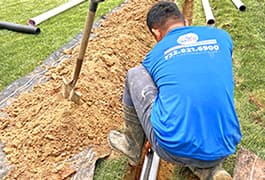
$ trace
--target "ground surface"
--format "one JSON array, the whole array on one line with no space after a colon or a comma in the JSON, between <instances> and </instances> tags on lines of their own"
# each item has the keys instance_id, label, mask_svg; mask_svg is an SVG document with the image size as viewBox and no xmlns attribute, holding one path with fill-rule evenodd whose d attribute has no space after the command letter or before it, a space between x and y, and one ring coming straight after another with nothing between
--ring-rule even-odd
<instances>
[{"instance_id":1,"label":"ground surface","mask_svg":"<svg viewBox=\"0 0 265 180\"><path fill-rule=\"evenodd\" d=\"M264 160L260 158L252 152L249 151L245 149L240 149L238 153L236 167L235 165L234 176L234 180L252 179L263 180L265 179L265 162Z\"/></svg>"},{"instance_id":2,"label":"ground surface","mask_svg":"<svg viewBox=\"0 0 265 180\"><path fill-rule=\"evenodd\" d=\"M12 169L6 179L63 179L60 168L58 168L58 164L78 153L90 145L94 145L98 152L105 152L110 150L107 144L107 134L112 129L121 129L123 123L121 107L121 97L124 84L124 78L126 73L129 68L139 64L147 53L155 43L148 31L145 25L145 16L149 8L153 5L156 0L132 0L127 3L118 11L108 15L107 19L102 22L101 26L93 31L97 35L95 39L90 40L82 70L77 86L77 91L82 93L81 105L77 105L63 98L62 93L62 77L71 78L75 60L79 51L78 47L72 51L66 51L72 55L72 57L63 61L58 67L50 68L46 76L51 77L50 81L44 84L36 86L30 93L25 93L21 95L9 106L2 111L7 112L9 117L0 117L0 139L5 145L4 150L7 156L8 162L12 165ZM173 166L164 162L163 161L159 177L169 177L172 173Z\"/></svg>"}]
</instances>

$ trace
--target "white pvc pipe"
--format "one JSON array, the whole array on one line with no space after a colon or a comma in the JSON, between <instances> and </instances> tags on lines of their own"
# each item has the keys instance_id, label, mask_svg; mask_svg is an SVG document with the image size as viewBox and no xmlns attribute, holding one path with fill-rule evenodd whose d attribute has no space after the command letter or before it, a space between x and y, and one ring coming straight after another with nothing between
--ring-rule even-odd
<instances>
[{"instance_id":1,"label":"white pvc pipe","mask_svg":"<svg viewBox=\"0 0 265 180\"><path fill-rule=\"evenodd\" d=\"M147 161L151 161L149 160L147 155L145 155L144 162L142 168L141 175L140 176L140 180L144 180L145 174L145 172L147 168L148 163L151 163Z\"/></svg>"},{"instance_id":2,"label":"white pvc pipe","mask_svg":"<svg viewBox=\"0 0 265 180\"><path fill-rule=\"evenodd\" d=\"M245 11L246 10L246 6L243 4L241 0L232 0L235 6L241 11Z\"/></svg>"},{"instance_id":3,"label":"white pvc pipe","mask_svg":"<svg viewBox=\"0 0 265 180\"><path fill-rule=\"evenodd\" d=\"M146 156L145 154L144 162L142 167L142 171L140 176L140 180L156 180L157 178L158 171L160 160L159 155L158 157L157 153L152 150L150 150L147 154Z\"/></svg>"},{"instance_id":4,"label":"white pvc pipe","mask_svg":"<svg viewBox=\"0 0 265 180\"><path fill-rule=\"evenodd\" d=\"M156 152L155 153L154 151L152 164L150 172L149 180L155 180L157 179L157 175L160 161L160 159Z\"/></svg>"},{"instance_id":5,"label":"white pvc pipe","mask_svg":"<svg viewBox=\"0 0 265 180\"><path fill-rule=\"evenodd\" d=\"M215 23L215 19L213 14L208 0L202 0L202 3L206 19L207 26L208 25L214 25Z\"/></svg>"},{"instance_id":6,"label":"white pvc pipe","mask_svg":"<svg viewBox=\"0 0 265 180\"><path fill-rule=\"evenodd\" d=\"M32 25L35 26L48 19L73 7L85 1L86 0L70 0L70 1L57 7L46 12L30 19L29 19L28 23L30 24L28 25Z\"/></svg>"}]
</instances>

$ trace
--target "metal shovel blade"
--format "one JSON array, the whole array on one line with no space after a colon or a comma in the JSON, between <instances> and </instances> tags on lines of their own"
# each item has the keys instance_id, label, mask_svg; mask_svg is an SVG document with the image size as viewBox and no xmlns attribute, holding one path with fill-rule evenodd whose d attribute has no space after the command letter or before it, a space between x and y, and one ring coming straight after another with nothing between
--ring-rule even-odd
<instances>
[{"instance_id":1,"label":"metal shovel blade","mask_svg":"<svg viewBox=\"0 0 265 180\"><path fill-rule=\"evenodd\" d=\"M64 77L63 79L63 97L71 101L72 101L77 104L80 104L81 93L80 92L76 92L74 87L73 87L71 82L69 83L67 83L67 81Z\"/></svg>"}]
</instances>

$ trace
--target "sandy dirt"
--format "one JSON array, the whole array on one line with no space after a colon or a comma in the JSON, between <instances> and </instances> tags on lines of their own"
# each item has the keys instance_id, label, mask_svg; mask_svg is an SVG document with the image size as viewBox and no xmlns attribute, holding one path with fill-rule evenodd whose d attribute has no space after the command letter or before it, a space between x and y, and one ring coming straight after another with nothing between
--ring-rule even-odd
<instances>
[{"instance_id":1,"label":"sandy dirt","mask_svg":"<svg viewBox=\"0 0 265 180\"><path fill-rule=\"evenodd\" d=\"M74 65L79 50L78 47L73 50L71 58L65 60L57 67L50 68L46 76L51 77L51 80L44 84L35 86L31 92L21 94L10 106L3 110L9 114L8 118L0 117L0 139L5 145L4 151L10 164L12 164L12 169L6 179L63 179L63 176L59 173L58 164L78 153L91 144L95 146L99 152L108 151L110 150L107 144L107 134L112 129L121 129L123 125L121 102L121 98L124 85L124 80L127 70L132 67L141 63L145 55L152 47L155 43L153 38L149 33L145 24L146 13L157 0L131 0L118 11L108 15L99 28L93 30L97 37L91 40L90 39L79 81L77 84L77 91L81 92L82 96L80 106L63 98L62 93L62 76L71 79ZM170 177L173 171L173 165L162 162L159 175L159 179L165 179L165 177Z\"/></svg>"}]
</instances>

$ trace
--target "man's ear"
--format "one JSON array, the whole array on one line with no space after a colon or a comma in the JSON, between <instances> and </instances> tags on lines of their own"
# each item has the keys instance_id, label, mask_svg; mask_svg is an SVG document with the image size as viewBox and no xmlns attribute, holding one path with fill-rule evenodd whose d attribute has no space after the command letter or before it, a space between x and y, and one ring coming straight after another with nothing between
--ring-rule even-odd
<instances>
[{"instance_id":1,"label":"man's ear","mask_svg":"<svg viewBox=\"0 0 265 180\"><path fill-rule=\"evenodd\" d=\"M156 41L160 41L162 38L162 33L161 32L158 28L154 29L156 28L152 28L151 30L156 40Z\"/></svg>"}]
</instances>

